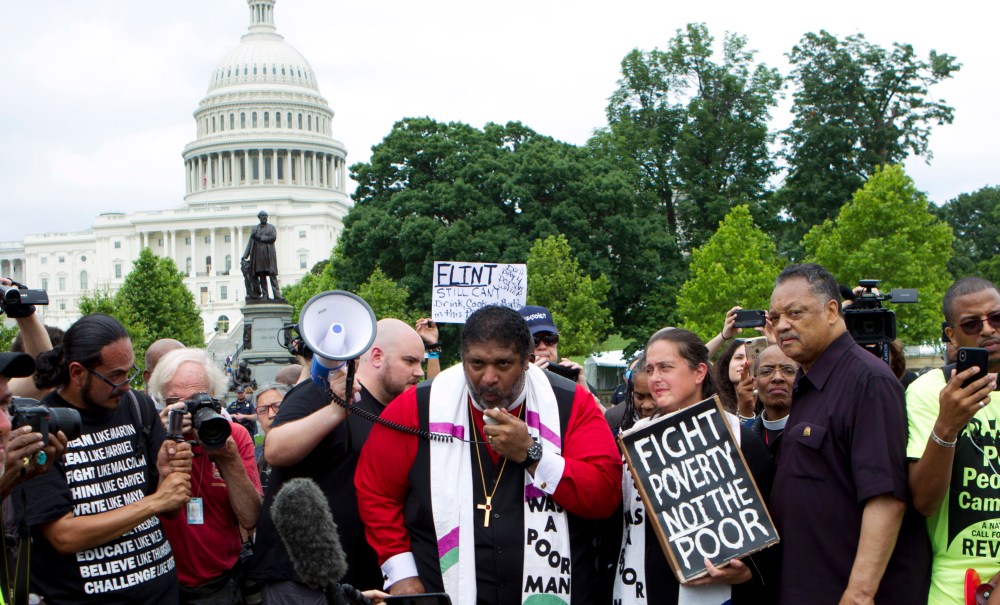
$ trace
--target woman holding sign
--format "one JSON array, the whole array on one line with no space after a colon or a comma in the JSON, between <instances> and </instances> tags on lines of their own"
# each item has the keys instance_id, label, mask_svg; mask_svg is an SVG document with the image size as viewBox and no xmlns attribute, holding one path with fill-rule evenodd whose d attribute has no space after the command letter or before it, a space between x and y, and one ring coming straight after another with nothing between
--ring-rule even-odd
<instances>
[{"instance_id":1,"label":"woman holding sign","mask_svg":"<svg viewBox=\"0 0 1000 605\"><path fill-rule=\"evenodd\" d=\"M660 603L683 605L764 604L776 602L769 587L774 582L770 552L725 562L704 560L707 575L681 584L660 543L631 473L625 472L623 480L624 532L614 588L614 601L629 605ZM716 390L708 359L708 350L696 335L686 330L666 328L652 335L645 349L648 385L659 409L658 414L648 421L640 421L632 432L642 430L643 425L697 404L713 396ZM769 492L773 469L765 444L754 434L741 426L737 417L729 412L722 412L756 484L765 498ZM687 543L704 539L699 529L710 526L708 522L721 516L715 512L727 506L720 483L720 490L708 490L694 500L700 519L695 521ZM678 468L688 468L685 483L711 487L711 478L716 476L704 461L713 460L712 451L701 455L701 475L697 474L698 465L689 460L676 462ZM687 439L688 449L693 451L695 427L681 427L673 433ZM664 438L661 445L653 443L652 448L662 457L662 448L673 447L669 453L676 453L683 445L672 445ZM700 546L682 552L689 562L705 550ZM668 497L661 492L656 497L661 500Z\"/></svg>"}]
</instances>

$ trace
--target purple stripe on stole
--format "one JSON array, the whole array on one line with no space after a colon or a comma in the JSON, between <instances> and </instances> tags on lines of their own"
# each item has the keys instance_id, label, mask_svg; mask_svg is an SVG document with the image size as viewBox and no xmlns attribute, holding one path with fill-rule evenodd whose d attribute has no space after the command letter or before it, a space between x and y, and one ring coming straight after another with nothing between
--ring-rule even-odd
<instances>
[{"instance_id":1,"label":"purple stripe on stole","mask_svg":"<svg viewBox=\"0 0 1000 605\"><path fill-rule=\"evenodd\" d=\"M464 440L464 426L455 425L451 423L443 422L438 423L429 423L428 427L430 432L435 433L441 433L450 435Z\"/></svg>"},{"instance_id":2,"label":"purple stripe on stole","mask_svg":"<svg viewBox=\"0 0 1000 605\"><path fill-rule=\"evenodd\" d=\"M546 494L539 488L532 484L525 485L525 500L526 502L533 499L540 498L544 497Z\"/></svg>"},{"instance_id":3,"label":"purple stripe on stole","mask_svg":"<svg viewBox=\"0 0 1000 605\"><path fill-rule=\"evenodd\" d=\"M526 415L526 421L527 425L537 429L541 437L547 440L561 450L562 448L561 438L545 425L541 424L539 413L532 411L528 411Z\"/></svg>"},{"instance_id":4,"label":"purple stripe on stole","mask_svg":"<svg viewBox=\"0 0 1000 605\"><path fill-rule=\"evenodd\" d=\"M444 557L445 554L451 550L459 546L459 527L456 527L439 540L438 543L439 557Z\"/></svg>"}]
</instances>

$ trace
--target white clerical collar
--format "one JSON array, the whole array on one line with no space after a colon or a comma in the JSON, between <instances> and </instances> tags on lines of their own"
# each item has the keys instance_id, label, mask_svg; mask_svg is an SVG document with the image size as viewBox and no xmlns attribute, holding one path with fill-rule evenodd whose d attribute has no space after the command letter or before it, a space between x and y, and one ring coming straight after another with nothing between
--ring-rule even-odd
<instances>
[{"instance_id":1,"label":"white clerical collar","mask_svg":"<svg viewBox=\"0 0 1000 605\"><path fill-rule=\"evenodd\" d=\"M765 418L766 411L762 413L761 418L765 429L775 431L784 429L788 418L788 414L779 420L770 421Z\"/></svg>"},{"instance_id":2,"label":"white clerical collar","mask_svg":"<svg viewBox=\"0 0 1000 605\"><path fill-rule=\"evenodd\" d=\"M526 383L521 392L511 405L506 408L508 412L510 412L522 405L526 397ZM474 408L482 412L486 410L485 406L482 406L470 393L470 400L472 403Z\"/></svg>"}]
</instances>

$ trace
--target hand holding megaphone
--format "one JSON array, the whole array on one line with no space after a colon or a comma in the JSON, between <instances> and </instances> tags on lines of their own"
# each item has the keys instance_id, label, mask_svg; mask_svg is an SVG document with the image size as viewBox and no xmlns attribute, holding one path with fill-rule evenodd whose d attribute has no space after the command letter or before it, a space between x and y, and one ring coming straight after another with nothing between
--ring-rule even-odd
<instances>
[{"instance_id":1,"label":"hand holding megaphone","mask_svg":"<svg viewBox=\"0 0 1000 605\"><path fill-rule=\"evenodd\" d=\"M327 389L342 401L349 401L345 394L345 389L348 373L346 364L337 369L329 372L329 385ZM356 402L360 400L360 394L361 386L359 382L353 380L351 399ZM332 406L338 404L331 402ZM348 363L356 363L354 360Z\"/></svg>"}]
</instances>

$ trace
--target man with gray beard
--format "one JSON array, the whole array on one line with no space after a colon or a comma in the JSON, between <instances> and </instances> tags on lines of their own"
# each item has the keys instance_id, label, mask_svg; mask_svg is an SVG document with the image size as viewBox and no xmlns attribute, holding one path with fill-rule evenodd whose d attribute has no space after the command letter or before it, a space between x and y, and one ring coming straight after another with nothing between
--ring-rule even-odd
<instances>
[{"instance_id":1,"label":"man with gray beard","mask_svg":"<svg viewBox=\"0 0 1000 605\"><path fill-rule=\"evenodd\" d=\"M597 587L596 520L608 517L620 503L621 461L607 425L589 393L576 383L542 370L528 361L534 345L526 321L516 310L487 305L468 316L461 335L462 363L401 394L381 416L395 424L421 431L424 437L385 426L375 426L363 451L355 479L360 513L370 542L376 550L387 590L393 595L447 592L455 602L494 605L519 602L542 593L572 604L594 602ZM452 437L428 439L427 431Z\"/></svg>"}]
</instances>

